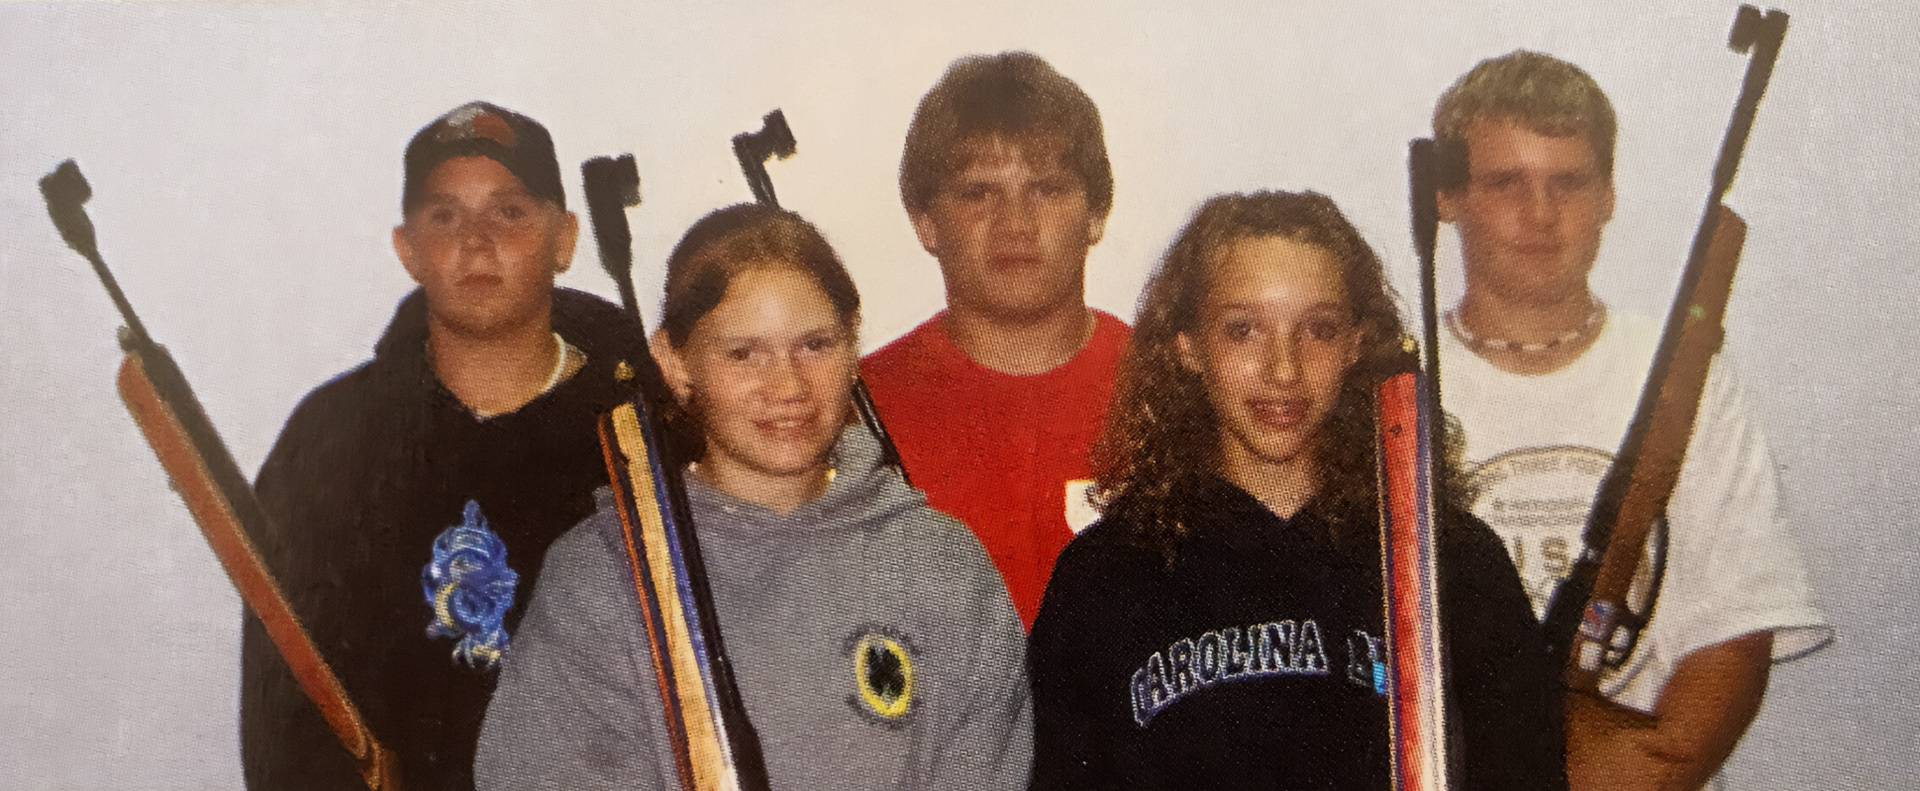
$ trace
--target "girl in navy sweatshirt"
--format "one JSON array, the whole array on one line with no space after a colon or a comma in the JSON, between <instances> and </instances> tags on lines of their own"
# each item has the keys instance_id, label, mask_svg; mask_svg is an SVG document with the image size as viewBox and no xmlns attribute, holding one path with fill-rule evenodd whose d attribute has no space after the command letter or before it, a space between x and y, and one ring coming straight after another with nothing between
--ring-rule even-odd
<instances>
[{"instance_id":1,"label":"girl in navy sweatshirt","mask_svg":"<svg viewBox=\"0 0 1920 791\"><path fill-rule=\"evenodd\" d=\"M1376 256L1329 198L1315 193L1262 192L1209 199L1182 231L1148 284L1095 464L1105 517L1069 545L1058 562L1030 637L1029 664L1034 689L1036 788L1389 789L1388 725L1379 665L1385 660L1372 394L1403 341L1400 321ZM1450 727L1461 787L1473 789L1565 788L1556 687L1526 595L1495 534L1461 510L1441 507L1441 606L1455 716Z\"/></svg>"}]
</instances>

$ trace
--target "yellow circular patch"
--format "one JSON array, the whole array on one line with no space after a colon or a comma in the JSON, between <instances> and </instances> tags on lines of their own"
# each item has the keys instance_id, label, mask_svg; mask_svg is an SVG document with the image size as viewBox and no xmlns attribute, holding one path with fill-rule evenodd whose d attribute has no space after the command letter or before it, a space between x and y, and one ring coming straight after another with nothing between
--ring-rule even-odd
<instances>
[{"instance_id":1,"label":"yellow circular patch","mask_svg":"<svg viewBox=\"0 0 1920 791\"><path fill-rule=\"evenodd\" d=\"M866 634L858 640L853 650L855 680L863 701L872 712L884 718L893 719L905 715L911 706L914 682L914 667L907 652L897 640L879 634Z\"/></svg>"}]
</instances>

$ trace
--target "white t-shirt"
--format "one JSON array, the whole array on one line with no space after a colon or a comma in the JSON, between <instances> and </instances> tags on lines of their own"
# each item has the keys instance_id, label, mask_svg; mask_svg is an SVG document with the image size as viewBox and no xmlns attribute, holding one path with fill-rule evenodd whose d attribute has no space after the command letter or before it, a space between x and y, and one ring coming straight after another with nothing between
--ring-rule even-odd
<instances>
[{"instance_id":1,"label":"white t-shirt","mask_svg":"<svg viewBox=\"0 0 1920 791\"><path fill-rule=\"evenodd\" d=\"M1650 713L1679 661L1693 651L1760 630L1774 631L1773 656L1776 663L1804 655L1830 642L1833 632L1812 599L1803 563L1784 523L1773 461L1743 393L1722 359L1711 367L1693 435L1667 514L1669 536L1664 584L1640 644L1623 668L1602 675L1601 691L1616 702ZM1587 513L1634 414L1663 326L1651 318L1611 314L1592 346L1568 367L1536 377L1501 371L1445 332L1441 344L1442 405L1461 422L1466 466L1475 493L1471 509L1502 537L1539 614L1580 550Z\"/></svg>"}]
</instances>

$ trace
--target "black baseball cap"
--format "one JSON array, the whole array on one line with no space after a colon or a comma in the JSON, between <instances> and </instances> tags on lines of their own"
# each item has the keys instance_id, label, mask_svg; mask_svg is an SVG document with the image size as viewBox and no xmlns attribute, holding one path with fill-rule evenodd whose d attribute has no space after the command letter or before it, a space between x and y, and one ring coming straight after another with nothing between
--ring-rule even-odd
<instances>
[{"instance_id":1,"label":"black baseball cap","mask_svg":"<svg viewBox=\"0 0 1920 791\"><path fill-rule=\"evenodd\" d=\"M420 193L433 169L446 160L467 156L485 156L498 162L517 178L532 197L554 202L563 211L566 207L561 174L551 137L543 126L529 117L486 102L474 101L455 108L420 130L408 144L404 157L403 213L412 210L424 196Z\"/></svg>"}]
</instances>

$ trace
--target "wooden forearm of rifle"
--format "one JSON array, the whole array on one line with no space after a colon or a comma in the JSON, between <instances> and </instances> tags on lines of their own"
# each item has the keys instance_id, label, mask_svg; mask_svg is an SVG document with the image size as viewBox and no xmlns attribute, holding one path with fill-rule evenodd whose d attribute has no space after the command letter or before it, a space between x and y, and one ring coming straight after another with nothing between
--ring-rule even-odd
<instances>
[{"instance_id":1,"label":"wooden forearm of rifle","mask_svg":"<svg viewBox=\"0 0 1920 791\"><path fill-rule=\"evenodd\" d=\"M1687 317L1659 385L1659 394L1632 470L1631 480L1619 508L1590 600L1621 608L1645 551L1646 540L1654 523L1664 514L1675 487L1691 438L1712 360L1724 339L1723 319L1746 234L1746 223L1724 205L1717 209L1714 230L1699 284L1687 304ZM1602 646L1583 631L1576 637L1567 668L1568 686L1576 692L1592 692L1598 681L1598 664L1593 660Z\"/></svg>"},{"instance_id":2,"label":"wooden forearm of rifle","mask_svg":"<svg viewBox=\"0 0 1920 791\"><path fill-rule=\"evenodd\" d=\"M375 791L397 790L398 765L391 754L375 740L360 714L300 622L248 536L227 493L218 486L175 411L160 394L136 354L126 356L116 381L122 398L248 609L257 615L304 692L313 701L342 744L354 758L367 785Z\"/></svg>"},{"instance_id":3,"label":"wooden forearm of rifle","mask_svg":"<svg viewBox=\"0 0 1920 791\"><path fill-rule=\"evenodd\" d=\"M1439 607L1438 546L1431 495L1430 420L1422 378L1413 372L1401 372L1382 382L1377 393L1383 575L1387 617L1386 648L1391 767L1394 791L1445 791L1454 786L1448 750L1447 673Z\"/></svg>"},{"instance_id":4,"label":"wooden forearm of rifle","mask_svg":"<svg viewBox=\"0 0 1920 791\"><path fill-rule=\"evenodd\" d=\"M722 739L718 712L712 709L690 621L678 589L678 571L671 560L662 505L650 497L657 485L651 465L651 452L639 422L646 418L630 403L618 406L602 420L601 437L616 500L620 507L624 545L648 633L649 654L656 674L682 789L693 791L721 791L728 788L732 775Z\"/></svg>"}]
</instances>

